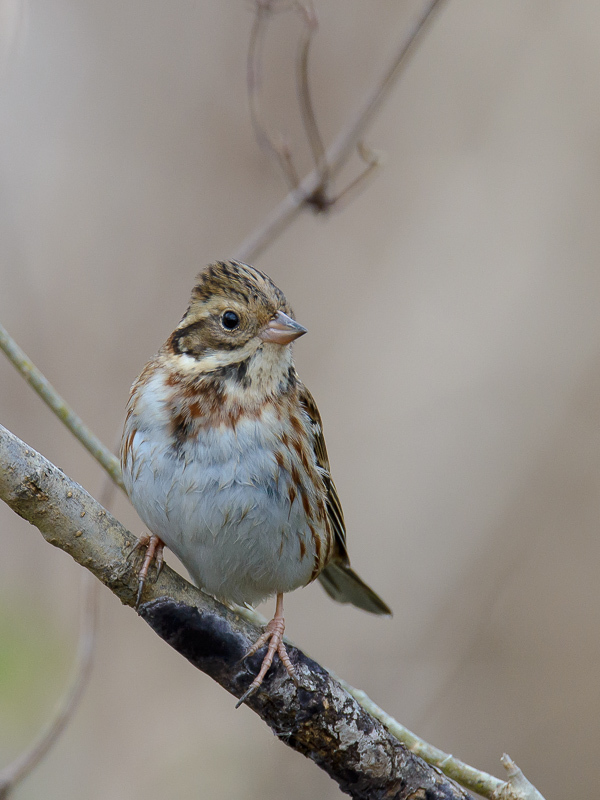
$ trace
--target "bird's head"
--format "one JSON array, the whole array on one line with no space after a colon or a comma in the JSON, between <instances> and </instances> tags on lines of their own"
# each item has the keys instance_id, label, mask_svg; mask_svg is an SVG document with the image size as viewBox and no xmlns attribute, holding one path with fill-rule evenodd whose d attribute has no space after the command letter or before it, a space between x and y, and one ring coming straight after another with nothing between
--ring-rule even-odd
<instances>
[{"instance_id":1,"label":"bird's head","mask_svg":"<svg viewBox=\"0 0 600 800\"><path fill-rule=\"evenodd\" d=\"M184 316L166 344L173 356L183 356L188 367L195 374L208 374L233 368L252 359L255 367L276 368L291 364L290 343L305 333L306 329L294 320L285 296L265 274L255 268L236 261L211 264L199 274L191 296L190 304Z\"/></svg>"}]
</instances>

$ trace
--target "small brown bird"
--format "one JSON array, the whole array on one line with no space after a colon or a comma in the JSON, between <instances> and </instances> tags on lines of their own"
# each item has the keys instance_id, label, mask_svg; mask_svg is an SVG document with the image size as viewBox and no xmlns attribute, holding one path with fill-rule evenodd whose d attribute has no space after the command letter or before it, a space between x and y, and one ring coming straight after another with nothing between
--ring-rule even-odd
<instances>
[{"instance_id":1,"label":"small brown bird","mask_svg":"<svg viewBox=\"0 0 600 800\"><path fill-rule=\"evenodd\" d=\"M146 366L132 388L121 447L123 478L131 501L152 534L140 576L140 594L152 557L161 563L163 545L172 548L199 587L224 602L253 605L276 594L276 614L246 655L250 655L269 642L261 669L240 703L259 687L277 652L292 678L297 679L284 645L283 595L318 578L331 598L377 614L391 614L389 607L350 569L342 509L331 475L319 412L314 400L295 372L291 343L307 330L296 322L284 295L265 274L250 266L234 261L214 263L199 274L186 314L157 355Z\"/></svg>"}]
</instances>

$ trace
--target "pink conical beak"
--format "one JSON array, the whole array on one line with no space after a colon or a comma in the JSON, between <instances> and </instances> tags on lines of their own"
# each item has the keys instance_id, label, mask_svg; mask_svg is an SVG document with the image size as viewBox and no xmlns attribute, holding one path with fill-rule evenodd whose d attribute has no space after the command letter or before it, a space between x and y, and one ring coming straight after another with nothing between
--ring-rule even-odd
<instances>
[{"instance_id":1,"label":"pink conical beak","mask_svg":"<svg viewBox=\"0 0 600 800\"><path fill-rule=\"evenodd\" d=\"M306 333L307 329L295 321L290 317L281 311L278 311L273 317L264 330L259 334L259 338L266 342L270 342L285 345L291 342Z\"/></svg>"}]
</instances>

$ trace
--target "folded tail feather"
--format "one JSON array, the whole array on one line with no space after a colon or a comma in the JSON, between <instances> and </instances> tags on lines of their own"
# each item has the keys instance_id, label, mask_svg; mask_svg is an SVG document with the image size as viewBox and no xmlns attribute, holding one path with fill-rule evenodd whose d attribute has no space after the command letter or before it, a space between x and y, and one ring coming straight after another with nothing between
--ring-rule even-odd
<instances>
[{"instance_id":1,"label":"folded tail feather","mask_svg":"<svg viewBox=\"0 0 600 800\"><path fill-rule=\"evenodd\" d=\"M391 615L392 612L385 602L348 566L338 561L331 561L318 577L328 595L339 603L350 603L370 613L378 614Z\"/></svg>"}]
</instances>

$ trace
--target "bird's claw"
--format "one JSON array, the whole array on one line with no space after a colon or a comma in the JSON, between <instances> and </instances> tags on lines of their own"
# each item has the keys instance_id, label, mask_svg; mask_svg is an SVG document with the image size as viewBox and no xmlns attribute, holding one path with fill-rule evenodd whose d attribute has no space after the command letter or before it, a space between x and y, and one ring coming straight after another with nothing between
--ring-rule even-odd
<instances>
[{"instance_id":1,"label":"bird's claw","mask_svg":"<svg viewBox=\"0 0 600 800\"><path fill-rule=\"evenodd\" d=\"M164 545L161 539L157 536L153 534L146 534L141 536L134 546L131 549L127 555L127 560L130 560L135 553L145 548L145 551L141 565L138 572L138 587L135 604L135 610L139 608L144 587L146 583L151 566L154 562L155 568L154 580L157 580L162 570L164 563Z\"/></svg>"},{"instance_id":2,"label":"bird's claw","mask_svg":"<svg viewBox=\"0 0 600 800\"><path fill-rule=\"evenodd\" d=\"M300 683L283 641L283 636L285 625L283 617L275 616L268 624L265 630L243 656L241 662L253 655L264 645L268 642L268 648L259 671L247 690L238 701L235 707L238 708L258 690L277 653L290 677L298 688Z\"/></svg>"}]
</instances>

